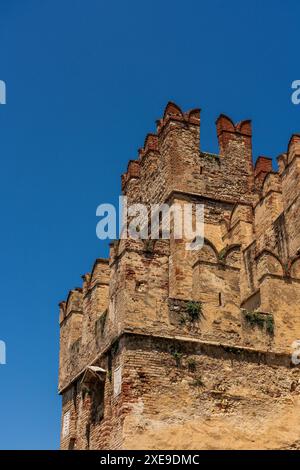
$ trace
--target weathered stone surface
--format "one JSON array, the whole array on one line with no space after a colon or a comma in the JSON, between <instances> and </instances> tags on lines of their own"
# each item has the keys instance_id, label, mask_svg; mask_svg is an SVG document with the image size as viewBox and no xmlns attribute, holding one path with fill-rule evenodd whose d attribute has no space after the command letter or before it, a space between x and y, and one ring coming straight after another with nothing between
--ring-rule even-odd
<instances>
[{"instance_id":1,"label":"weathered stone surface","mask_svg":"<svg viewBox=\"0 0 300 470\"><path fill-rule=\"evenodd\" d=\"M292 136L286 154L278 156L279 172L273 172L270 158L260 157L252 168L251 123L247 121L235 124L223 114L216 120L220 155L200 151L200 111L196 109L185 113L175 104L168 103L162 119L158 121L156 134L148 134L138 159L130 161L126 172L122 177L122 189L129 202L185 204L191 202L204 204L205 242L201 251L185 250L187 240L159 240L152 243L141 240L121 240L111 244L109 260L97 259L91 272L83 276L82 288L71 290L66 302L60 302L60 357L59 388L63 401L61 449L145 448L156 449L300 448L300 369L291 363L291 345L300 335L300 139L298 135Z\"/></svg>"}]
</instances>

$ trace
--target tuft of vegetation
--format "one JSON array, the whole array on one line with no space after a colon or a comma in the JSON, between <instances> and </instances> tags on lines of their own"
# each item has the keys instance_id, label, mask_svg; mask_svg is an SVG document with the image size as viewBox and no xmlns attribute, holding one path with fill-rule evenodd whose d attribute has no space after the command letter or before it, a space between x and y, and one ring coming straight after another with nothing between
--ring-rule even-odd
<instances>
[{"instance_id":1,"label":"tuft of vegetation","mask_svg":"<svg viewBox=\"0 0 300 470\"><path fill-rule=\"evenodd\" d=\"M202 304L201 302L193 301L189 301L186 306L186 311L189 317L190 321L193 321L191 322L198 320L202 314Z\"/></svg>"},{"instance_id":2,"label":"tuft of vegetation","mask_svg":"<svg viewBox=\"0 0 300 470\"><path fill-rule=\"evenodd\" d=\"M274 333L275 324L274 323L274 319L272 315L268 315L266 319L266 331L271 335L275 334Z\"/></svg>"},{"instance_id":3,"label":"tuft of vegetation","mask_svg":"<svg viewBox=\"0 0 300 470\"><path fill-rule=\"evenodd\" d=\"M154 240L150 239L145 239L144 242L144 250L146 254L152 254L154 251Z\"/></svg>"},{"instance_id":4,"label":"tuft of vegetation","mask_svg":"<svg viewBox=\"0 0 300 470\"><path fill-rule=\"evenodd\" d=\"M196 377L195 377L194 381L191 384L192 386L197 387L203 387L205 385L201 376L200 375Z\"/></svg>"},{"instance_id":5,"label":"tuft of vegetation","mask_svg":"<svg viewBox=\"0 0 300 470\"><path fill-rule=\"evenodd\" d=\"M243 314L246 321L251 325L256 325L261 328L263 328L265 324L265 319L263 315L257 312L245 311L243 311Z\"/></svg>"},{"instance_id":6,"label":"tuft of vegetation","mask_svg":"<svg viewBox=\"0 0 300 470\"><path fill-rule=\"evenodd\" d=\"M171 317L171 321L177 326L183 326L192 327L194 322L201 320L201 317L204 317L203 312L203 305L201 301L189 300L173 299L169 299L169 310Z\"/></svg>"},{"instance_id":7,"label":"tuft of vegetation","mask_svg":"<svg viewBox=\"0 0 300 470\"><path fill-rule=\"evenodd\" d=\"M183 353L178 350L179 349L174 348L171 350L171 354L175 360L177 368L181 366L182 356L183 358Z\"/></svg>"},{"instance_id":8,"label":"tuft of vegetation","mask_svg":"<svg viewBox=\"0 0 300 470\"><path fill-rule=\"evenodd\" d=\"M224 263L226 255L227 247L224 247L218 254L219 261L223 263Z\"/></svg>"},{"instance_id":9,"label":"tuft of vegetation","mask_svg":"<svg viewBox=\"0 0 300 470\"><path fill-rule=\"evenodd\" d=\"M84 400L85 396L89 396L92 395L92 391L91 390L87 385L83 384L81 389L82 397Z\"/></svg>"},{"instance_id":10,"label":"tuft of vegetation","mask_svg":"<svg viewBox=\"0 0 300 470\"><path fill-rule=\"evenodd\" d=\"M194 373L196 370L196 366L197 366L196 362L193 358L189 358L191 359L188 359L187 363L188 369L189 371Z\"/></svg>"},{"instance_id":11,"label":"tuft of vegetation","mask_svg":"<svg viewBox=\"0 0 300 470\"><path fill-rule=\"evenodd\" d=\"M242 310L243 315L246 322L252 326L257 326L261 329L265 329L268 334L273 335L274 333L274 319L272 315L268 314L264 314L259 312L253 311Z\"/></svg>"}]
</instances>

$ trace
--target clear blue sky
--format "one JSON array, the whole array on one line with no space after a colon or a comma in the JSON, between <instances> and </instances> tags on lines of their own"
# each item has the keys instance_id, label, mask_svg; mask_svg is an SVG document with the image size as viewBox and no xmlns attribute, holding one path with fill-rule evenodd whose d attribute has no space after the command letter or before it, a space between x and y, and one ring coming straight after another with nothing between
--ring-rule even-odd
<instances>
[{"instance_id":1,"label":"clear blue sky","mask_svg":"<svg viewBox=\"0 0 300 470\"><path fill-rule=\"evenodd\" d=\"M202 107L201 145L203 150L214 152L217 148L214 119L223 111L235 120L253 118L254 155L276 156L285 150L291 133L300 131L300 107L291 104L291 82L299 78L299 1L270 0L245 2L225 0L148 1L58 0L0 0L0 79L7 83L7 104L0 107L1 294L0 338L7 343L7 365L0 367L0 449L53 449L59 446L60 400L57 394L57 377L59 336L57 303L67 297L68 289L80 285L82 274L89 271L95 258L107 255L107 243L98 241L95 234L97 205L103 202L116 202L120 191L120 177L129 159L135 158L147 132L155 130L154 120L161 116L166 102L172 99L184 108Z\"/></svg>"}]
</instances>

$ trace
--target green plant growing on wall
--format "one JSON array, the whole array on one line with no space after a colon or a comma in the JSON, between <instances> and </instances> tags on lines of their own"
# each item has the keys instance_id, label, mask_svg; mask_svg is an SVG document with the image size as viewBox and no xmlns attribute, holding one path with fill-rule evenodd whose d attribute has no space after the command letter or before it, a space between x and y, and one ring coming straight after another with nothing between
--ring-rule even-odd
<instances>
[{"instance_id":1,"label":"green plant growing on wall","mask_svg":"<svg viewBox=\"0 0 300 470\"><path fill-rule=\"evenodd\" d=\"M191 327L193 323L200 319L203 315L202 308L202 301L189 300L169 299L169 309L171 320L178 326L187 327Z\"/></svg>"},{"instance_id":2,"label":"green plant growing on wall","mask_svg":"<svg viewBox=\"0 0 300 470\"><path fill-rule=\"evenodd\" d=\"M263 328L265 323L265 319L264 318L260 313L256 312L247 311L243 311L243 314L245 319L249 324L253 326L256 325L261 328Z\"/></svg>"},{"instance_id":3,"label":"green plant growing on wall","mask_svg":"<svg viewBox=\"0 0 300 470\"><path fill-rule=\"evenodd\" d=\"M261 312L242 310L243 315L246 322L250 324L252 326L257 326L261 329L267 328L266 329L267 333L271 334L272 336L274 333L274 319L272 315L268 315L260 313Z\"/></svg>"},{"instance_id":4,"label":"green plant growing on wall","mask_svg":"<svg viewBox=\"0 0 300 470\"><path fill-rule=\"evenodd\" d=\"M182 358L183 357L183 353L182 353L176 349L173 349L171 352L172 355L175 360L177 368L178 367L180 367Z\"/></svg>"},{"instance_id":5,"label":"green plant growing on wall","mask_svg":"<svg viewBox=\"0 0 300 470\"><path fill-rule=\"evenodd\" d=\"M88 396L92 395L92 391L91 390L87 385L83 385L81 391L83 400L86 397L84 396Z\"/></svg>"},{"instance_id":6,"label":"green plant growing on wall","mask_svg":"<svg viewBox=\"0 0 300 470\"><path fill-rule=\"evenodd\" d=\"M154 251L154 240L150 239L146 239L145 241L144 239L144 251L149 254L152 254Z\"/></svg>"},{"instance_id":7,"label":"green plant growing on wall","mask_svg":"<svg viewBox=\"0 0 300 470\"><path fill-rule=\"evenodd\" d=\"M199 374L194 380L191 385L195 387L203 387L205 385L201 376Z\"/></svg>"},{"instance_id":8,"label":"green plant growing on wall","mask_svg":"<svg viewBox=\"0 0 300 470\"><path fill-rule=\"evenodd\" d=\"M266 320L266 331L271 335L275 334L274 333L274 320L273 316L269 315Z\"/></svg>"},{"instance_id":9,"label":"green plant growing on wall","mask_svg":"<svg viewBox=\"0 0 300 470\"><path fill-rule=\"evenodd\" d=\"M193 301L189 301L186 306L186 311L189 317L190 321L195 321L199 319L202 314L202 303L200 302Z\"/></svg>"},{"instance_id":10,"label":"green plant growing on wall","mask_svg":"<svg viewBox=\"0 0 300 470\"><path fill-rule=\"evenodd\" d=\"M225 261L226 254L227 248L228 247L224 247L218 254L218 258L221 263L224 263Z\"/></svg>"},{"instance_id":11,"label":"green plant growing on wall","mask_svg":"<svg viewBox=\"0 0 300 470\"><path fill-rule=\"evenodd\" d=\"M191 359L188 359L187 363L188 369L190 372L195 372L196 370L196 362L193 358L189 358Z\"/></svg>"}]
</instances>

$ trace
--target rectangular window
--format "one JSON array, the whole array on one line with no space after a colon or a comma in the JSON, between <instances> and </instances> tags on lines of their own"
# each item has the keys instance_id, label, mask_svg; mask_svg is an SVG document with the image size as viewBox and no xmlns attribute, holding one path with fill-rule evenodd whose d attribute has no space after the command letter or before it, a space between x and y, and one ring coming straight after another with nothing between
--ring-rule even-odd
<instances>
[{"instance_id":1,"label":"rectangular window","mask_svg":"<svg viewBox=\"0 0 300 470\"><path fill-rule=\"evenodd\" d=\"M63 420L62 432L62 436L63 438L69 435L70 427L70 415L71 413L69 409L68 411L64 413Z\"/></svg>"},{"instance_id":2,"label":"rectangular window","mask_svg":"<svg viewBox=\"0 0 300 470\"><path fill-rule=\"evenodd\" d=\"M114 397L118 396L121 392L122 376L122 370L121 365L114 370Z\"/></svg>"}]
</instances>

